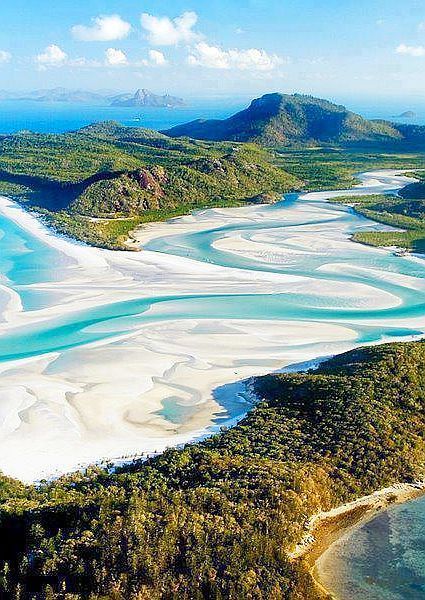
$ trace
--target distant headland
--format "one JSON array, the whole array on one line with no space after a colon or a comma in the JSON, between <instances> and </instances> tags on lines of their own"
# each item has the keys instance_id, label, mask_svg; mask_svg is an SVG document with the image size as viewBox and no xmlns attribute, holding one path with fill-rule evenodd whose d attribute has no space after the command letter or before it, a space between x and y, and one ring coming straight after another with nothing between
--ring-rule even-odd
<instances>
[{"instance_id":1,"label":"distant headland","mask_svg":"<svg viewBox=\"0 0 425 600\"><path fill-rule=\"evenodd\" d=\"M417 114L413 111L411 110L407 110L396 116L393 118L402 119L413 119L417 118Z\"/></svg>"},{"instance_id":2,"label":"distant headland","mask_svg":"<svg viewBox=\"0 0 425 600\"><path fill-rule=\"evenodd\" d=\"M31 101L43 103L56 103L87 104L103 106L128 107L159 107L170 108L181 107L186 105L185 101L181 98L167 94L159 95L147 89L139 89L135 92L123 93L118 93L110 90L95 92L80 89L76 90L72 90L65 88L58 87L51 89L44 89L27 92L13 92L0 90L0 100L15 101Z\"/></svg>"}]
</instances>

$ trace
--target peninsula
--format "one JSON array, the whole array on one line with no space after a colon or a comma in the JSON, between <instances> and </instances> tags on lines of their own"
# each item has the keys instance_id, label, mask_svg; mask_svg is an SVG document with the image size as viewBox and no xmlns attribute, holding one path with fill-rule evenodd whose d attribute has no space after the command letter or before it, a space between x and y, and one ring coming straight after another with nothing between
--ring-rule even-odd
<instances>
[{"instance_id":1,"label":"peninsula","mask_svg":"<svg viewBox=\"0 0 425 600\"><path fill-rule=\"evenodd\" d=\"M161 598L163 589L176 590L173 597L244 597L318 600L325 597L312 578L307 561L291 559L291 553L306 531L311 516L400 481L412 482L422 477L425 460L423 445L423 391L425 367L425 344L420 342L359 349L327 361L314 372L273 375L253 380L253 389L261 401L237 426L205 441L179 450L174 449L146 462L137 462L114 473L95 468L38 487L26 486L4 476L1 480L1 533L4 539L15 540L4 552L3 569L8 574L2 585L14 596L19 588L53 594L61 590L98 598L112 589L117 597L130 598L136 589L143 598ZM357 518L365 513L361 506Z\"/></svg>"}]
</instances>

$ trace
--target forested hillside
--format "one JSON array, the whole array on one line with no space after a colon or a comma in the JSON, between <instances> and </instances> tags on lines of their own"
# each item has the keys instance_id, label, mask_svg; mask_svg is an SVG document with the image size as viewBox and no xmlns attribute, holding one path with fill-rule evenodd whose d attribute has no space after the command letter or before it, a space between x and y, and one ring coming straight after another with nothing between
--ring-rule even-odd
<instances>
[{"instance_id":1,"label":"forested hillside","mask_svg":"<svg viewBox=\"0 0 425 600\"><path fill-rule=\"evenodd\" d=\"M344 107L322 99L300 94L291 95L278 93L272 93L253 100L248 108L226 119L218 120L198 120L171 128L164 132L173 137L187 137L206 140L231 140L243 142L254 142L269 146L282 146L314 144L344 144L348 145L365 144L386 144L390 147L395 146L425 147L425 127L392 123L382 120L368 120Z\"/></svg>"},{"instance_id":2,"label":"forested hillside","mask_svg":"<svg viewBox=\"0 0 425 600\"><path fill-rule=\"evenodd\" d=\"M269 199L301 185L297 178L272 163L272 156L265 150L252 144L191 142L175 140L149 129L124 127L112 122L89 126L70 134L36 134L27 132L0 137L0 193L8 194L38 209L58 229L85 241L112 248L121 247L129 233L138 223L163 219L187 213L197 208L236 205L261 197Z\"/></svg>"},{"instance_id":3,"label":"forested hillside","mask_svg":"<svg viewBox=\"0 0 425 600\"><path fill-rule=\"evenodd\" d=\"M412 481L425 475L425 343L413 342L358 349L325 362L314 372L272 375L256 379L251 383L260 401L239 425L205 441L169 451L146 462L138 462L113 474L94 468L36 488L2 477L0 489L1 509L0 534L3 541L0 557L0 590L5 598L49 598L217 600L262 599L310 600L321 598L304 563L290 561L287 554L303 536L309 516L398 481Z\"/></svg>"}]
</instances>

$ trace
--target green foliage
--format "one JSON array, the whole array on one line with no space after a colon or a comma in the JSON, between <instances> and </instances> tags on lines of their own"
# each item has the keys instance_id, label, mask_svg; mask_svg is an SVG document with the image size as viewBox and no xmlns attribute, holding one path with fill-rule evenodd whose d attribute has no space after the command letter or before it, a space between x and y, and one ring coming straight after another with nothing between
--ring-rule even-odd
<instances>
[{"instance_id":1,"label":"green foliage","mask_svg":"<svg viewBox=\"0 0 425 600\"><path fill-rule=\"evenodd\" d=\"M0 141L0 171L18 175L27 175L41 177L52 181L69 183L78 182L100 172L137 168L138 164L137 159L123 152L119 152L111 145L101 140L88 139L81 135L72 133L66 134L47 134L20 133L3 137Z\"/></svg>"},{"instance_id":2,"label":"green foliage","mask_svg":"<svg viewBox=\"0 0 425 600\"><path fill-rule=\"evenodd\" d=\"M0 137L0 192L9 193L30 206L44 212L47 221L61 231L87 242L111 248L123 247L128 225L149 220L157 220L211 206L239 205L258 196L270 197L300 186L299 180L272 163L272 157L267 151L254 145L246 145L175 140L148 129L125 127L111 121L86 127L75 133L52 135L24 133ZM106 218L113 220L125 218L126 223L105 225L97 220Z\"/></svg>"},{"instance_id":3,"label":"green foliage","mask_svg":"<svg viewBox=\"0 0 425 600\"><path fill-rule=\"evenodd\" d=\"M423 180L418 182L410 184L403 189L400 193L401 196L408 199L418 199L425 200L425 183ZM420 179L424 177L424 173L413 173L414 177L416 177Z\"/></svg>"},{"instance_id":4,"label":"green foliage","mask_svg":"<svg viewBox=\"0 0 425 600\"><path fill-rule=\"evenodd\" d=\"M44 223L54 229L57 233L72 237L88 244L110 249L131 249L126 243L131 236L131 232L143 221L139 217L104 219L98 218L91 218L83 215L73 214L64 211L54 212L45 209L37 208L37 214Z\"/></svg>"},{"instance_id":5,"label":"green foliage","mask_svg":"<svg viewBox=\"0 0 425 600\"><path fill-rule=\"evenodd\" d=\"M276 164L282 166L285 170L306 183L306 189L311 190L349 189L356 183L355 177L357 173L379 169L412 169L423 168L425 161L425 153L411 153L390 152L383 146L372 150L368 149L320 148L289 149L281 148L276 151Z\"/></svg>"},{"instance_id":6,"label":"green foliage","mask_svg":"<svg viewBox=\"0 0 425 600\"><path fill-rule=\"evenodd\" d=\"M356 232L353 236L353 240L362 243L375 246L394 246L419 252L425 252L425 201L421 199L405 199L390 195L371 195L360 198L356 196L338 198L332 201L353 206L357 212L368 218L406 231L374 231Z\"/></svg>"},{"instance_id":7,"label":"green foliage","mask_svg":"<svg viewBox=\"0 0 425 600\"><path fill-rule=\"evenodd\" d=\"M17 597L17 590L36 598L193 599L270 599L311 600L320 598L305 564L288 560L287 553L300 540L310 516L319 510L325 510L397 481L411 481L424 476L425 458L425 343L415 342L354 350L322 364L316 372L271 375L253 380L253 388L261 400L237 426L203 442L168 451L144 462L138 461L111 474L96 467L35 488L5 481L1 504L0 534L7 543L0 558L0 592Z\"/></svg>"},{"instance_id":8,"label":"green foliage","mask_svg":"<svg viewBox=\"0 0 425 600\"><path fill-rule=\"evenodd\" d=\"M374 145L382 143L398 146L408 143L412 143L423 148L425 143L425 127L415 126L402 126L382 120L371 121L349 111L345 107L312 96L296 94L292 95L274 93L265 95L252 101L249 107L226 119L220 120L198 120L171 128L164 132L173 137L187 137L206 140L232 140L242 142L254 142L269 146L276 146L300 144L365 144Z\"/></svg>"},{"instance_id":9,"label":"green foliage","mask_svg":"<svg viewBox=\"0 0 425 600\"><path fill-rule=\"evenodd\" d=\"M300 188L304 180L308 189L326 189L353 186L355 172L375 168L419 169L423 166L424 154L390 154L385 150L310 149L298 150L281 149L273 154L253 144L175 139L149 129L125 127L111 121L88 126L74 133L54 135L24 133L0 137L0 193L10 194L45 215L45 220L59 231L86 242L108 248L123 248L133 226L143 222L167 219L197 209L215 206L237 206L257 198L272 199L287 191Z\"/></svg>"}]
</instances>

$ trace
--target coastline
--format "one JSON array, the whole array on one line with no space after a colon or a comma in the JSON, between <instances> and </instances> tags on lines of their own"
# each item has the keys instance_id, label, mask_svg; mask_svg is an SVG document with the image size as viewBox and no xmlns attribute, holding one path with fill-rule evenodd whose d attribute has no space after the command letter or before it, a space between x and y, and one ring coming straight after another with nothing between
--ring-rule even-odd
<instances>
[{"instance_id":1,"label":"coastline","mask_svg":"<svg viewBox=\"0 0 425 600\"><path fill-rule=\"evenodd\" d=\"M425 480L412 483L397 483L324 512L317 513L310 518L306 532L302 539L288 555L292 561L304 561L318 590L324 597L339 600L327 586L321 575L320 562L326 551L330 549L333 544L352 531L368 522L391 506L405 503L425 495Z\"/></svg>"},{"instance_id":2,"label":"coastline","mask_svg":"<svg viewBox=\"0 0 425 600\"><path fill-rule=\"evenodd\" d=\"M355 328L346 323L281 321L277 323L251 319L226 320L224 326L215 318L203 322L199 319L184 320L177 318L164 324L152 323L113 339L112 350L103 340L74 351L75 359L64 363L62 397L54 400L69 420L61 422L63 441L56 442L60 466L53 475L51 458L46 477L59 475L65 464L64 457L70 461L68 472L75 471L74 455L66 451L67 445L81 453L83 445L87 454L80 455L82 467L95 463L101 450L105 461L121 467L142 454L152 456L170 447L177 447L207 437L222 427L234 425L246 412L224 422L219 420L225 403L215 395L217 390L228 394L228 401L236 395L234 387L243 382L253 372L268 373L274 368L293 370L309 360L317 360L318 345L331 349L330 354L337 354L356 345ZM83 279L97 269L99 277L92 291L102 284L109 300L139 296L138 283L143 281L145 295L160 291L161 296L171 286L176 294L188 294L188 283L212 294L218 290L218 278L235 293L267 287L271 294L278 293L282 288L300 291L306 283L304 276L245 270L217 264L208 264L186 257L147 250L139 254L95 249L58 237L31 215L21 218L26 212L7 199L0 198L0 212L76 262L71 275L78 273L78 294L75 299L81 302L80 288L88 286ZM425 481L413 484L399 483L312 517L305 535L289 556L294 561L304 561L316 586L325 599L333 597L321 575L320 559L335 542L355 528L370 520L390 506L406 502L425 494ZM257 234L247 237L236 234L213 241L210 246L229 255L252 258L259 264L267 265L270 259L269 248L273 248L272 260L278 264L292 254L321 252L325 242L336 252L351 242L342 227L338 236L326 235L317 238L306 218L302 243L274 248L272 235L266 240ZM169 233L201 232L217 223L231 224L234 218L249 224L258 213L246 206L236 209L213 209L144 228L144 236L158 239ZM338 296L349 304L356 295L360 307L390 309L402 303L400 299L371 285L369 290L361 283L345 283L343 288L331 280L326 285L326 293ZM20 371L11 382L16 389L22 374L28 372L29 381L42 380L43 394L48 389L51 399L56 395L58 387L57 371L48 372L57 358L46 356L40 361L33 357L27 362L35 365L30 374L20 360L15 365ZM166 407L160 403L166 394L178 395L178 406L188 409L183 422L171 422L165 418ZM129 382L121 373L118 365L121 356L135 372L144 364L142 387L139 378ZM36 444L20 442L26 454L38 452L48 439L41 435ZM68 426L70 422L84 434L79 448ZM326 203L327 199L315 193L299 197L310 201L314 211L315 200ZM326 265L327 271L337 277L341 267L337 262ZM11 316L24 312L15 299L10 305ZM106 392L112 397L101 397L108 371L112 383ZM295 347L284 350L283 332ZM322 291L316 283L310 278L308 291ZM408 275L395 274L393 281L408 281ZM16 443L12 448L14 456L19 456L23 449ZM13 464L12 452L2 458L4 464ZM225 363L218 339L226 342ZM273 356L262 348L268 344L275 349ZM338 214L327 218L338 226ZM90 373L86 366L93 358L97 354ZM89 307L96 299L89 295L86 300ZM105 442L106 436L115 437L114 443ZM142 430L144 438L140 439L134 429ZM4 365L0 365L0 373L8 375ZM32 407L24 404L20 406L26 411ZM193 332L198 336L194 349ZM85 263L85 253L93 262ZM115 398L110 390L121 392ZM168 276L167 285L163 281L163 275ZM322 212L327 212L326 207L319 205ZM171 343L165 344L164 340L171 337ZM365 193L360 185L357 193ZM143 404L135 401L143 396ZM317 343L309 349L307 343ZM94 427L101 429L99 437ZM258 364L251 360L255 354ZM93 367L97 369L93 380Z\"/></svg>"}]
</instances>

